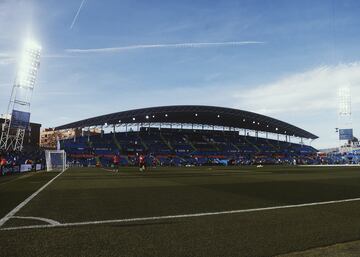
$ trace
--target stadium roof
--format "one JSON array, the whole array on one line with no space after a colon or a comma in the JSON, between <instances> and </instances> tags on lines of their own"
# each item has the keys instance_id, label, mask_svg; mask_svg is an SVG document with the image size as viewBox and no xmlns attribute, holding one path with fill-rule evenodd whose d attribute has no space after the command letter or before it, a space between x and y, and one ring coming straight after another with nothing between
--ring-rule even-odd
<instances>
[{"instance_id":1,"label":"stadium roof","mask_svg":"<svg viewBox=\"0 0 360 257\"><path fill-rule=\"evenodd\" d=\"M165 123L188 124L198 124L230 127L246 129L287 135L311 139L319 138L317 136L300 128L279 120L266 116L251 112L236 109L210 106L188 105L179 105L177 106L166 106L145 108L125 111L99 116L78 121L56 127L55 130L90 127L94 126L126 124L143 123Z\"/></svg>"}]
</instances>

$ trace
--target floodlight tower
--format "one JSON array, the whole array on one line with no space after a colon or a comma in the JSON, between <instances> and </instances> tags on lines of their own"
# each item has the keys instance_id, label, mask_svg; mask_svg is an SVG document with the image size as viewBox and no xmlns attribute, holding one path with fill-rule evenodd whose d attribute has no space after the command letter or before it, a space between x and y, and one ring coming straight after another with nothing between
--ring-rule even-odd
<instances>
[{"instance_id":1,"label":"floodlight tower","mask_svg":"<svg viewBox=\"0 0 360 257\"><path fill-rule=\"evenodd\" d=\"M339 100L339 118L343 119L346 123L347 122L351 124L351 96L350 87L348 86L342 86L344 87L340 87L338 92Z\"/></svg>"},{"instance_id":2,"label":"floodlight tower","mask_svg":"<svg viewBox=\"0 0 360 257\"><path fill-rule=\"evenodd\" d=\"M351 101L351 94L350 87L348 86L343 86L338 89L339 108L338 116L339 130L339 139L340 141L345 140L352 140L353 138L352 120ZM340 145L341 147L341 142Z\"/></svg>"},{"instance_id":3,"label":"floodlight tower","mask_svg":"<svg viewBox=\"0 0 360 257\"><path fill-rule=\"evenodd\" d=\"M1 132L0 143L0 150L10 150L21 151L23 147L23 143L25 132L29 125L30 119L30 104L32 95L36 80L37 74L40 64L40 60L41 46L30 40L26 40L21 57L14 85L13 86L12 91L7 110Z\"/></svg>"}]
</instances>

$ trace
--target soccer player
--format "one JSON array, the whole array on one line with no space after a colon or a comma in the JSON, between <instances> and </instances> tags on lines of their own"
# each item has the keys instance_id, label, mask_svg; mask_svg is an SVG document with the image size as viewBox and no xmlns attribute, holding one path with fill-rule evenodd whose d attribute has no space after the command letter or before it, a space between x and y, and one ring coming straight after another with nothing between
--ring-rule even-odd
<instances>
[{"instance_id":1,"label":"soccer player","mask_svg":"<svg viewBox=\"0 0 360 257\"><path fill-rule=\"evenodd\" d=\"M157 160L154 156L152 162L152 166L156 168L157 164Z\"/></svg>"},{"instance_id":2,"label":"soccer player","mask_svg":"<svg viewBox=\"0 0 360 257\"><path fill-rule=\"evenodd\" d=\"M118 155L119 154L115 154L113 157L113 161L114 169L115 172L119 172L119 167L120 159Z\"/></svg>"},{"instance_id":3,"label":"soccer player","mask_svg":"<svg viewBox=\"0 0 360 257\"><path fill-rule=\"evenodd\" d=\"M139 168L140 172L142 172L146 170L146 168L145 157L141 154L140 153L139 160Z\"/></svg>"}]
</instances>

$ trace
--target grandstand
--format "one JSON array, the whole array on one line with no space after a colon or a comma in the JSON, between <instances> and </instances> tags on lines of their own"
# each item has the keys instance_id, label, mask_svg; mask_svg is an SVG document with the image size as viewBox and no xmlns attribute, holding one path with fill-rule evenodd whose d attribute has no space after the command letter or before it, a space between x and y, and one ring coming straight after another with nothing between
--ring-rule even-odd
<instances>
[{"instance_id":1,"label":"grandstand","mask_svg":"<svg viewBox=\"0 0 360 257\"><path fill-rule=\"evenodd\" d=\"M303 143L306 140L315 140L317 136L300 128L273 118L250 112L222 107L187 105L189 106L168 106L147 108L125 111L91 118L71 123L57 127L55 130L82 129L82 136L63 140L61 142L61 147L66 150L71 161L83 165L96 165L109 166L114 155L120 155L122 165L131 165L135 163L137 154L145 154L148 163L170 166L201 165L219 165L252 164L313 163L316 158L316 149ZM101 133L95 134L86 133L91 129L101 127ZM297 139L300 143L294 143Z\"/></svg>"}]
</instances>

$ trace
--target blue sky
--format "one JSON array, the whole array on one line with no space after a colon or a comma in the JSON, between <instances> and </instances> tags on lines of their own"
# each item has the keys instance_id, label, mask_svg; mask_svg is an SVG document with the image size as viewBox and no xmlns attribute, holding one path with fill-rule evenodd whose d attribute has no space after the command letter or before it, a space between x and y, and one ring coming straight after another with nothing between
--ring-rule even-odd
<instances>
[{"instance_id":1,"label":"blue sky","mask_svg":"<svg viewBox=\"0 0 360 257\"><path fill-rule=\"evenodd\" d=\"M240 1L181 1L85 0L74 26L70 28L82 0L0 0L0 113L5 112L16 70L16 55L20 50L23 39L29 35L37 39L43 45L43 55L37 84L32 103L32 121L42 123L45 128L93 116L135 108L163 105L184 104L199 104L232 107L265 114L304 128L321 137L312 144L317 147L330 147L338 144L334 130L337 125L337 87L344 85L351 85L355 136L360 128L357 124L359 120L360 100L355 96L360 94L360 32L360 1L313 1ZM219 43L223 42L251 42L246 44L200 46L196 43ZM186 44L178 47L168 47L173 44ZM153 44L162 46L148 48Z\"/></svg>"}]
</instances>

